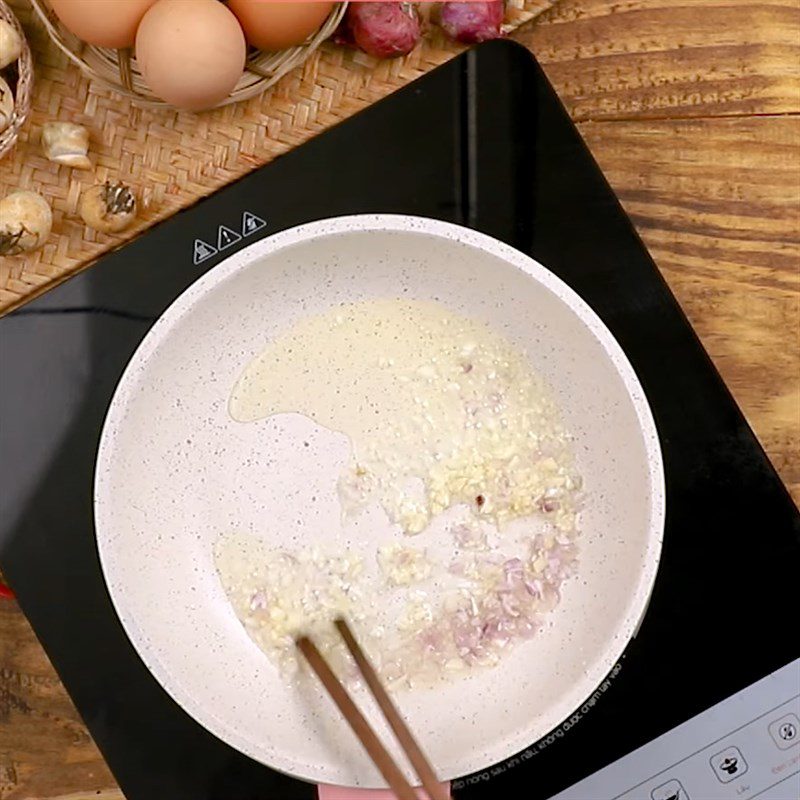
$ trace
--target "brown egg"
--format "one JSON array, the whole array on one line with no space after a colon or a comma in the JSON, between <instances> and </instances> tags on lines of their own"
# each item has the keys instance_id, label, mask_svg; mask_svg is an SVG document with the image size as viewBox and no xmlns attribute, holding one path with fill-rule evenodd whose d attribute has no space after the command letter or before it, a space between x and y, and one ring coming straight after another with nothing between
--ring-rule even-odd
<instances>
[{"instance_id":1,"label":"brown egg","mask_svg":"<svg viewBox=\"0 0 800 800\"><path fill-rule=\"evenodd\" d=\"M133 46L137 28L144 14L157 0L49 0L53 10L63 24L74 34L87 43L108 48L127 48Z\"/></svg>"},{"instance_id":2,"label":"brown egg","mask_svg":"<svg viewBox=\"0 0 800 800\"><path fill-rule=\"evenodd\" d=\"M234 88L243 72L246 55L246 42L238 21L228 8L217 0L158 0L143 17L137 33L135 47L136 59L146 84L158 97L179 108L196 111L213 107L226 98Z\"/></svg>"},{"instance_id":3,"label":"brown egg","mask_svg":"<svg viewBox=\"0 0 800 800\"><path fill-rule=\"evenodd\" d=\"M309 36L319 29L332 10L335 3L329 2L265 2L265 0L229 0L228 5L240 22L248 42L256 48L271 51L278 50L302 44Z\"/></svg>"}]
</instances>

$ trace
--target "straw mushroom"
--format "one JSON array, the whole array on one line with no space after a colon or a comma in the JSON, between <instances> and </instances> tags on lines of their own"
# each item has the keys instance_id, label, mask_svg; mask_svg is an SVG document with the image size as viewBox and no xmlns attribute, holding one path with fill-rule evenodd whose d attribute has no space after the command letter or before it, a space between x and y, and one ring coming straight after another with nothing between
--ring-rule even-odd
<instances>
[{"instance_id":1,"label":"straw mushroom","mask_svg":"<svg viewBox=\"0 0 800 800\"><path fill-rule=\"evenodd\" d=\"M80 169L89 169L92 165L87 156L89 135L85 127L73 123L56 121L46 123L42 130L42 143L45 155L51 161Z\"/></svg>"},{"instance_id":2,"label":"straw mushroom","mask_svg":"<svg viewBox=\"0 0 800 800\"><path fill-rule=\"evenodd\" d=\"M85 223L96 230L106 233L117 233L127 228L136 216L137 205L135 195L130 188L121 183L106 183L91 187L83 193L80 203L79 212Z\"/></svg>"},{"instance_id":3,"label":"straw mushroom","mask_svg":"<svg viewBox=\"0 0 800 800\"><path fill-rule=\"evenodd\" d=\"M12 116L14 111L14 96L7 82L0 75L0 133L6 129L11 123Z\"/></svg>"},{"instance_id":4,"label":"straw mushroom","mask_svg":"<svg viewBox=\"0 0 800 800\"><path fill-rule=\"evenodd\" d=\"M17 191L10 194L0 201L0 255L14 255L34 250L43 245L50 233L52 225L52 213L48 204L42 196L32 191Z\"/></svg>"},{"instance_id":5,"label":"straw mushroom","mask_svg":"<svg viewBox=\"0 0 800 800\"><path fill-rule=\"evenodd\" d=\"M22 51L22 40L19 34L11 24L5 20L0 19L0 70L18 59Z\"/></svg>"}]
</instances>

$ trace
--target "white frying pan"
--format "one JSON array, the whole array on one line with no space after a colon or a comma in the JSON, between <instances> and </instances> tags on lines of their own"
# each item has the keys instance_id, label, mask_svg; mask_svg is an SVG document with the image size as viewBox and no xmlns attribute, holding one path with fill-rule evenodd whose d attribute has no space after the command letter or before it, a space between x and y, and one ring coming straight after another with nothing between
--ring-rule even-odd
<instances>
[{"instance_id":1,"label":"white frying pan","mask_svg":"<svg viewBox=\"0 0 800 800\"><path fill-rule=\"evenodd\" d=\"M399 693L398 703L442 780L481 770L525 748L574 714L614 666L644 614L657 569L664 521L664 478L656 430L644 394L620 347L590 308L559 279L527 256L485 235L438 221L404 216L366 215L325 220L281 232L233 255L186 290L158 320L135 353L117 389L103 431L96 472L95 509L99 554L113 602L134 647L164 689L204 727L243 753L274 768L311 781L348 786L380 787L385 784L327 697L312 683L301 691L286 682L246 634L223 593L213 567L212 542L225 530L270 531L271 543L282 547L283 530L327 531L325 513L301 502L309 465L298 461L297 430L275 435L269 420L248 425L233 422L226 411L229 392L248 361L297 320L343 302L399 296L438 301L459 314L486 321L528 352L534 366L551 384L572 433L587 493L578 577L571 579L546 631L519 646L496 667L437 688ZM372 723L388 743L392 741L380 714L362 697ZM264 469L267 462L280 465L275 475ZM374 531L378 541L390 532Z\"/></svg>"}]
</instances>

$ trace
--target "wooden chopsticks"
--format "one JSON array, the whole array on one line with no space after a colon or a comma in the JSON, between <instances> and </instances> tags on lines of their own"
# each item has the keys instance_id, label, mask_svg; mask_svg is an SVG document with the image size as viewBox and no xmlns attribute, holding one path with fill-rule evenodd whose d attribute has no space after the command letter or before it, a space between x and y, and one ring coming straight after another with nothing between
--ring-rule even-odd
<instances>
[{"instance_id":1,"label":"wooden chopsticks","mask_svg":"<svg viewBox=\"0 0 800 800\"><path fill-rule=\"evenodd\" d=\"M394 761L312 641L306 636L297 639L297 646L310 665L391 788L400 800L417 800L417 794ZM420 779L431 800L451 800L439 783L434 772L380 681L377 675L344 619L337 619L334 624L342 637L383 714Z\"/></svg>"}]
</instances>

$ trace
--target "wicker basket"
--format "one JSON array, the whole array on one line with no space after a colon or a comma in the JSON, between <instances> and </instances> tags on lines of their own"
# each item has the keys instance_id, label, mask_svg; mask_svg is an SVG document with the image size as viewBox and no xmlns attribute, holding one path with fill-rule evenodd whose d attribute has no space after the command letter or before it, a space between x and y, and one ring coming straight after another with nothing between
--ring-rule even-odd
<instances>
[{"instance_id":1,"label":"wicker basket","mask_svg":"<svg viewBox=\"0 0 800 800\"><path fill-rule=\"evenodd\" d=\"M128 97L137 105L154 108L170 106L150 92L143 79L130 50L117 50L89 45L70 32L59 20L46 0L31 0L33 6L41 19L54 43L62 51L91 78ZM347 2L337 4L321 28L302 45L273 53L253 51L248 54L244 72L232 93L217 106L223 106L250 98L263 92L291 70L305 61L315 49L333 33L345 13Z\"/></svg>"},{"instance_id":2,"label":"wicker basket","mask_svg":"<svg viewBox=\"0 0 800 800\"><path fill-rule=\"evenodd\" d=\"M31 52L26 40L24 32L18 21L4 0L0 0L0 19L7 21L20 35L22 42L22 51L16 63L16 67L12 64L5 68L6 74L16 69L16 87L6 78L14 90L15 105L9 126L0 133L0 160L11 149L16 141L19 131L26 121L30 111L33 80L33 62Z\"/></svg>"}]
</instances>

